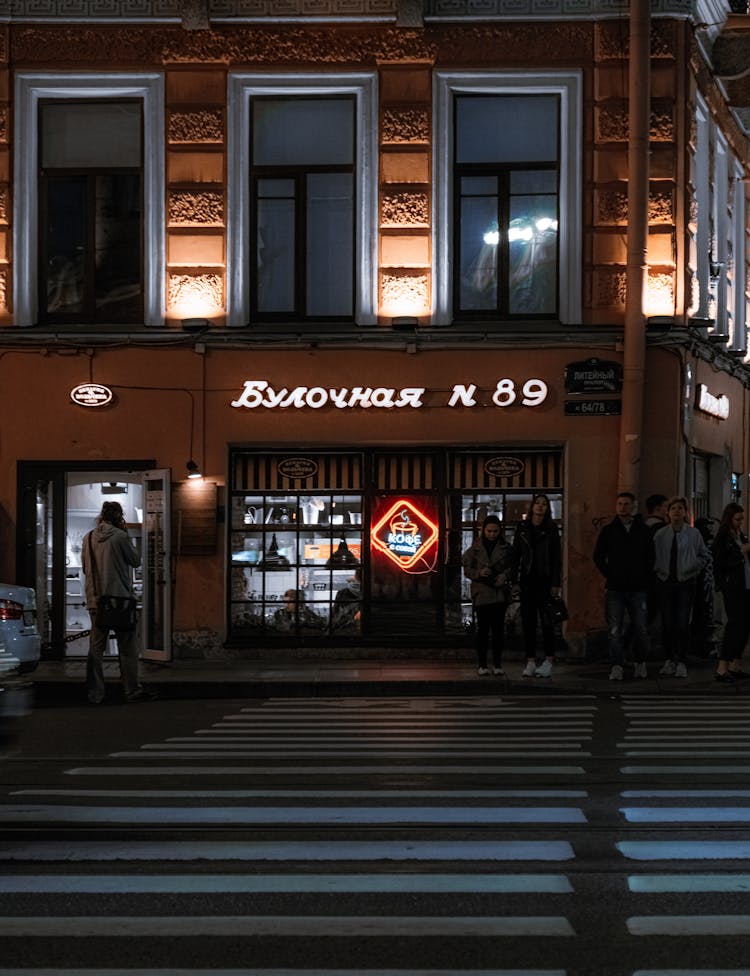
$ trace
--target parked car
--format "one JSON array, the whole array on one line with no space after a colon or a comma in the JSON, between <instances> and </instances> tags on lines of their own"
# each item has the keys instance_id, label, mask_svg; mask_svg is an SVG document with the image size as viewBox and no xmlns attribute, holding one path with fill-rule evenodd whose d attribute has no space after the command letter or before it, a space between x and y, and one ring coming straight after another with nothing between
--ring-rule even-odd
<instances>
[{"instance_id":1,"label":"parked car","mask_svg":"<svg viewBox=\"0 0 750 976\"><path fill-rule=\"evenodd\" d=\"M9 584L0 584L0 647L4 647L6 661L15 660L18 673L25 674L32 672L36 668L40 658L41 641L37 625L36 595L32 588Z\"/></svg>"},{"instance_id":2,"label":"parked car","mask_svg":"<svg viewBox=\"0 0 750 976\"><path fill-rule=\"evenodd\" d=\"M0 638L0 758L12 751L19 734L21 720L31 712L33 696L31 682L20 674L20 662L15 656L9 653Z\"/></svg>"}]
</instances>

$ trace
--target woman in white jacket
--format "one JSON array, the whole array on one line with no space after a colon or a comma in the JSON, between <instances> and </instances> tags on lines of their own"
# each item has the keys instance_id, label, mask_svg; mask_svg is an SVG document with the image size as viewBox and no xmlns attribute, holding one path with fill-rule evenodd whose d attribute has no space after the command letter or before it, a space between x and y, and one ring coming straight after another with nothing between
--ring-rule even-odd
<instances>
[{"instance_id":1,"label":"woman in white jacket","mask_svg":"<svg viewBox=\"0 0 750 976\"><path fill-rule=\"evenodd\" d=\"M686 657L690 639L690 621L697 580L701 572L711 559L710 554L699 531L687 523L687 503L686 498L677 496L670 499L667 504L668 524L654 535L655 559L654 565L662 617L662 639L666 660L659 674L683 678L687 677Z\"/></svg>"}]
</instances>

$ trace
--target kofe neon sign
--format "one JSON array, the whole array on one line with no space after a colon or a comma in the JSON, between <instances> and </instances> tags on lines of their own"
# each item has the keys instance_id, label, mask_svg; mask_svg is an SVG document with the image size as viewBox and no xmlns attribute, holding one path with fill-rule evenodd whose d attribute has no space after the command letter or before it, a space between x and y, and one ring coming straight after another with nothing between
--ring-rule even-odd
<instances>
[{"instance_id":1,"label":"kofe neon sign","mask_svg":"<svg viewBox=\"0 0 750 976\"><path fill-rule=\"evenodd\" d=\"M407 570L415 565L435 543L439 536L438 526L422 511L407 499L402 498L393 503L371 529L371 543L373 548L381 552L394 562L400 569Z\"/></svg>"}]
</instances>

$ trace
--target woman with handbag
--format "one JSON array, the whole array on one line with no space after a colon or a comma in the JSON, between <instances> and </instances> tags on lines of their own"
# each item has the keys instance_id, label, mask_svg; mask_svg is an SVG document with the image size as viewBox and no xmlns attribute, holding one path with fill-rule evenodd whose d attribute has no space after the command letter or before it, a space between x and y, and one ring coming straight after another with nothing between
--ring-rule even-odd
<instances>
[{"instance_id":1,"label":"woman with handbag","mask_svg":"<svg viewBox=\"0 0 750 976\"><path fill-rule=\"evenodd\" d=\"M463 554L462 561L465 575L471 582L471 592L476 618L476 646L479 675L488 675L488 653L491 636L492 656L492 673L496 676L504 676L501 661L504 644L505 620L509 596L510 570L510 547L506 542L499 517L489 514L484 520L480 536Z\"/></svg>"},{"instance_id":2,"label":"woman with handbag","mask_svg":"<svg viewBox=\"0 0 750 976\"><path fill-rule=\"evenodd\" d=\"M748 676L741 668L742 655L750 634L750 542L742 530L744 510L738 503L729 503L724 510L711 549L713 555L715 588L722 593L726 618L723 639L715 677L717 681L729 683Z\"/></svg>"},{"instance_id":3,"label":"woman with handbag","mask_svg":"<svg viewBox=\"0 0 750 976\"><path fill-rule=\"evenodd\" d=\"M89 703L98 704L104 700L105 688L102 663L110 631L114 629L117 645L120 671L126 702L146 700L155 696L143 688L138 678L138 650L136 638L132 570L140 564L140 558L129 537L121 505L117 502L107 501L103 505L95 528L85 536L82 546L82 566L86 581L86 600L91 620L90 642L87 663L87 690ZM114 607L120 607L122 612L111 619L105 615Z\"/></svg>"},{"instance_id":4,"label":"woman with handbag","mask_svg":"<svg viewBox=\"0 0 750 976\"><path fill-rule=\"evenodd\" d=\"M549 609L551 601L559 600L561 593L562 558L559 532L553 521L548 495L534 494L525 518L516 528L512 551L512 574L514 594L520 595L522 627L526 660L523 677L551 677L555 651L555 620ZM540 623L545 659L538 667L536 660L537 623Z\"/></svg>"}]
</instances>

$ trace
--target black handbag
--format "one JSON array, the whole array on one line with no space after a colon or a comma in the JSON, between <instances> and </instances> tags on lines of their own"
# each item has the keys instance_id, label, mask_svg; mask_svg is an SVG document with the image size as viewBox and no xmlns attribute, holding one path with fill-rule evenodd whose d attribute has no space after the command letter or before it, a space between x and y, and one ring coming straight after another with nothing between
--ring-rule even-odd
<instances>
[{"instance_id":1,"label":"black handbag","mask_svg":"<svg viewBox=\"0 0 750 976\"><path fill-rule=\"evenodd\" d=\"M102 629L109 629L117 631L131 631L135 629L137 618L136 614L137 600L132 597L122 597L107 595L101 595L97 597L96 617L96 625Z\"/></svg>"},{"instance_id":2,"label":"black handbag","mask_svg":"<svg viewBox=\"0 0 750 976\"><path fill-rule=\"evenodd\" d=\"M568 612L567 607L561 596L556 598L551 598L545 606L541 609L540 614L544 623L549 626L556 626L561 624L568 619Z\"/></svg>"}]
</instances>

